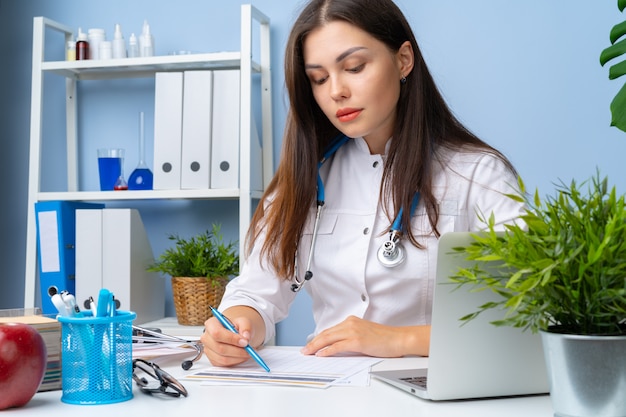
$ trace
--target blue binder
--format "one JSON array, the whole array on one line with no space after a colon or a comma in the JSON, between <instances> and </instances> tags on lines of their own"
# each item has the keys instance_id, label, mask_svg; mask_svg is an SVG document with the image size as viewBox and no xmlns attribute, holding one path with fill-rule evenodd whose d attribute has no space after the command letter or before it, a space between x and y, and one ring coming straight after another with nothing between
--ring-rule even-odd
<instances>
[{"instance_id":1,"label":"blue binder","mask_svg":"<svg viewBox=\"0 0 626 417\"><path fill-rule=\"evenodd\" d=\"M39 282L41 297L42 314L56 314L57 310L50 300L50 292L66 290L73 294L75 293L75 244L76 240L75 219L75 210L80 209L102 209L105 204L65 201L44 201L35 203L35 208L37 231L37 248L39 264Z\"/></svg>"}]
</instances>

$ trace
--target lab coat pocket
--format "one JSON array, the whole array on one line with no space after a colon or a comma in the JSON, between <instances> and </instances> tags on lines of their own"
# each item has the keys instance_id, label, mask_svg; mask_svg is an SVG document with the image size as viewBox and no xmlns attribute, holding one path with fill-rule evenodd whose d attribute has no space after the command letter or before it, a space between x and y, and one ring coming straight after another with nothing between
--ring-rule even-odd
<instances>
[{"instance_id":1,"label":"lab coat pocket","mask_svg":"<svg viewBox=\"0 0 626 417\"><path fill-rule=\"evenodd\" d=\"M315 227L315 210L312 210L308 218L304 228L303 233L298 246L298 268L304 268L307 264L307 260L311 250L311 246L313 242L313 235ZM337 214L323 213L320 218L317 228L317 239L326 240L327 243L329 239L323 239L323 237L332 238L332 234L334 233L338 217Z\"/></svg>"},{"instance_id":2,"label":"lab coat pocket","mask_svg":"<svg viewBox=\"0 0 626 417\"><path fill-rule=\"evenodd\" d=\"M318 225L318 235L329 234L333 233L337 222L338 216L337 214L323 212L320 218ZM312 235L314 231L315 226L316 210L312 210L304 226L303 235Z\"/></svg>"},{"instance_id":3,"label":"lab coat pocket","mask_svg":"<svg viewBox=\"0 0 626 417\"><path fill-rule=\"evenodd\" d=\"M458 217L458 202L454 200L444 200L439 203L439 216L437 225L437 229L440 235L450 232L455 231ZM414 233L419 242L426 245L430 242L431 243L438 244L438 239L433 230L428 217L425 213L419 213L412 218L412 225Z\"/></svg>"}]
</instances>

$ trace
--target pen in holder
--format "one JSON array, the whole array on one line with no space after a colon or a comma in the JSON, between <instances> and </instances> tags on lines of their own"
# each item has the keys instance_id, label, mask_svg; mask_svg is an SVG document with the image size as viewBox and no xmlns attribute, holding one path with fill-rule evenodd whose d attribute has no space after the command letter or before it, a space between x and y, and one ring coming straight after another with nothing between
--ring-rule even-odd
<instances>
[{"instance_id":1,"label":"pen in holder","mask_svg":"<svg viewBox=\"0 0 626 417\"><path fill-rule=\"evenodd\" d=\"M58 316L62 329L61 341L62 351L62 402L74 404L104 404L125 401L132 398L132 322L136 317L136 313L127 311L116 311L114 315L103 317L93 317L89 310L70 317Z\"/></svg>"}]
</instances>

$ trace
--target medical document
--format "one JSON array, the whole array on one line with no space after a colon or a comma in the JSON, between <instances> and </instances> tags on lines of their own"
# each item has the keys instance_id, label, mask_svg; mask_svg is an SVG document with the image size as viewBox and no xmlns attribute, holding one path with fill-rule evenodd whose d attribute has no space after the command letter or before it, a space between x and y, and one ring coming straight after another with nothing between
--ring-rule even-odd
<instances>
[{"instance_id":1,"label":"medical document","mask_svg":"<svg viewBox=\"0 0 626 417\"><path fill-rule=\"evenodd\" d=\"M271 370L269 373L262 369L252 358L246 362L234 367L210 367L186 376L182 379L201 381L205 385L246 384L265 384L286 385L319 388L326 388L332 385L367 385L369 370L373 365L381 361L381 359L364 356L345 356L323 357L310 356L301 354L299 349L275 347L266 347L258 351Z\"/></svg>"}]
</instances>

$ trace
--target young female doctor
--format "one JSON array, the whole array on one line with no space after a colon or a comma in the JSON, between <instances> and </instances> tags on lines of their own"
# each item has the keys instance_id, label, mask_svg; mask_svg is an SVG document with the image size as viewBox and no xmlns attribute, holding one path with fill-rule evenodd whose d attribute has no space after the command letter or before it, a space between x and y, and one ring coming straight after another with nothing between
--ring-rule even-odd
<instances>
[{"instance_id":1,"label":"young female doctor","mask_svg":"<svg viewBox=\"0 0 626 417\"><path fill-rule=\"evenodd\" d=\"M310 0L299 15L288 39L285 57L285 75L290 104L279 168L252 220L247 242L247 258L240 275L229 283L220 308L238 329L239 335L227 330L214 318L207 320L202 340L205 354L214 365L229 366L250 359L243 346L257 347L274 336L275 323L285 318L298 291L303 288L311 295L316 329L302 353L324 356L353 352L380 357L397 357L410 354L429 355L430 318L438 238L445 232L478 230L484 227L477 214L494 215L498 224L514 221L523 207L503 194L515 192L517 181L516 172L504 156L469 132L452 114L437 89L420 52L410 25L392 0Z\"/></svg>"}]
</instances>

